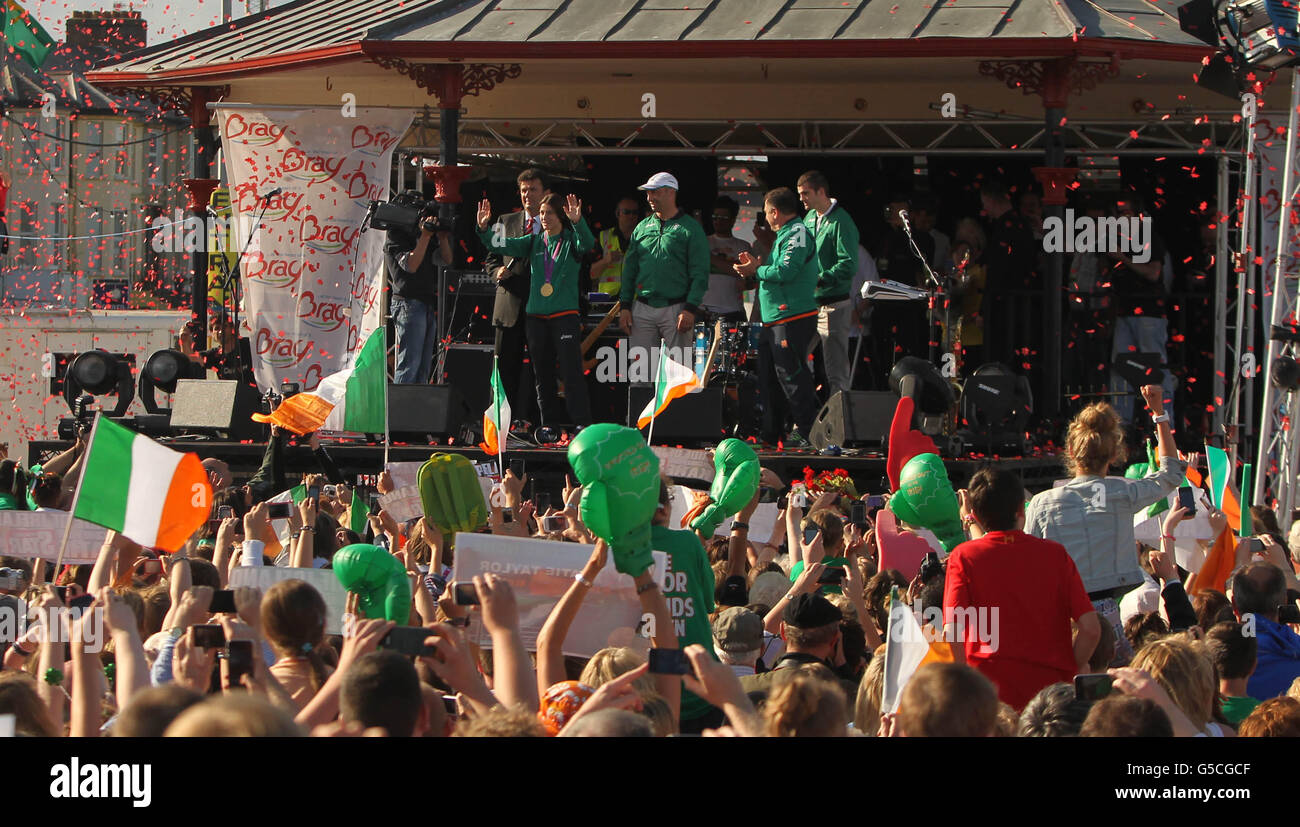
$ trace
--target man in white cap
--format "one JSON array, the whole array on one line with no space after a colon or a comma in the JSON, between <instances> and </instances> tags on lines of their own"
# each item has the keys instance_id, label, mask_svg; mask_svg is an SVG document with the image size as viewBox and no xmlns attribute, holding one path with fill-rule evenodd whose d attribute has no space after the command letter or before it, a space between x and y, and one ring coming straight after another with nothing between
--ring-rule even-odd
<instances>
[{"instance_id":1,"label":"man in white cap","mask_svg":"<svg viewBox=\"0 0 1300 827\"><path fill-rule=\"evenodd\" d=\"M691 345L694 325L700 314L699 306L709 285L710 248L701 224L679 208L677 202L678 181L673 175L660 171L638 189L645 191L652 214L641 221L632 233L624 260L620 298L622 305L620 323L629 334L630 356L635 359L642 353L653 353L662 339L668 347L683 355ZM651 359L648 376L656 376L658 359Z\"/></svg>"}]
</instances>

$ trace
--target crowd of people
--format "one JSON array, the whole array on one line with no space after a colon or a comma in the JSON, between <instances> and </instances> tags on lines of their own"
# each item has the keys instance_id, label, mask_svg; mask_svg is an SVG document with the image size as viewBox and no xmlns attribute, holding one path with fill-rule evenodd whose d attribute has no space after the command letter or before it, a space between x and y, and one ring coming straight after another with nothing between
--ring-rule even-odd
<instances>
[{"instance_id":1,"label":"crowd of people","mask_svg":"<svg viewBox=\"0 0 1300 827\"><path fill-rule=\"evenodd\" d=\"M204 461L214 493L212 519L177 553L158 553L109 531L94 563L55 567L49 558L0 557L0 609L31 618L0 643L0 715L26 736L260 735L517 736L1300 736L1299 534L1283 537L1271 511L1256 509L1255 537L1233 543L1233 569L1220 581L1178 566L1174 549L1176 527L1192 516L1184 506L1166 508L1159 547L1135 542L1132 518L1182 485L1187 466L1174 449L1160 386L1142 388L1159 437L1157 466L1137 480L1107 475L1127 458L1119 416L1104 402L1088 407L1072 421L1064 449L1072 478L1029 498L1014 472L990 463L958 492L965 540L908 572L884 567L877 511L854 509L855 496L838 489L805 492L763 468L757 492L716 537L672 525L677 485L662 477L650 534L653 548L666 554L666 575L657 581L653 567L625 578L644 620L635 639L575 658L565 641L612 552L582 523L582 488L573 480L544 498L513 470L506 473L482 533L591 545L592 552L526 645L516 584L491 572L450 584L455 542L422 516L402 523L356 496L317 439L310 440L322 470L306 477L283 531L273 526L268 502L294 487L283 470L283 434L272 434L261 470L243 482L218 458ZM324 595L304 579L289 578L264 590L230 586L235 570L249 562L301 570L332 568L342 548L381 544L408 574L412 598L396 621L366 616L354 594L337 636ZM77 487L85 446L81 442L39 467L0 462L0 510L67 510ZM908 611L925 631L934 660L901 677L886 661L910 623ZM755 511L774 497L780 509L771 536L750 536ZM400 625L426 642L421 654L403 654L389 644ZM793 192L770 202L778 217L792 215ZM474 614L485 634L477 643L466 636ZM554 224L562 209L575 222L576 200L545 216ZM1216 536L1228 529L1225 514L1209 514ZM458 586L473 588L476 606L457 598ZM390 493L395 484L386 471L376 487Z\"/></svg>"},{"instance_id":2,"label":"crowd of people","mask_svg":"<svg viewBox=\"0 0 1300 827\"><path fill-rule=\"evenodd\" d=\"M698 336L714 337L714 323L751 325L757 354L757 406L764 416L751 435L770 445L804 446L813 415L837 391L888 386L891 368L906 355L938 359L950 352L961 376L992 362L1029 377L1035 395L1042 391L1043 304L1025 301L1042 291L1047 265L1043 206L1037 192L990 178L979 183L980 214L958 217L949 235L938 228L939 200L927 191L891 197L880 229L869 223L871 239L859 232L859 221L836 199L834 183L816 169L765 192L750 242L734 236L740 204L723 194L708 212L683 206L692 195L672 173L658 172L616 204L612 222L590 214L574 222L544 171L529 168L518 175L519 207L481 204L476 223L486 256L468 266L482 266L497 283L492 313L499 370L517 425L586 426L593 418L576 366L582 363L583 318L591 294L619 300L618 326L632 353L689 352ZM1069 342L1064 365L1071 388L1112 393L1112 403L1126 422L1133 420L1133 390L1123 376L1108 367L1119 353L1153 354L1166 366L1174 259L1159 235L1148 231L1137 249L1070 249L1065 277ZM452 261L447 233L440 233L441 259L433 255L432 224L419 239L390 235L388 263L394 274L398 381L428 382L436 260ZM1085 198L1078 220L1110 222L1151 217L1140 195L1124 191ZM933 309L924 301L871 300L862 294L865 283L883 279L941 295ZM1206 218L1212 242L1179 263L1205 276L1213 267L1213 222ZM1172 396L1175 374L1166 369L1162 382ZM558 224L550 228L545 217L548 198ZM558 373L567 405L557 403Z\"/></svg>"}]
</instances>

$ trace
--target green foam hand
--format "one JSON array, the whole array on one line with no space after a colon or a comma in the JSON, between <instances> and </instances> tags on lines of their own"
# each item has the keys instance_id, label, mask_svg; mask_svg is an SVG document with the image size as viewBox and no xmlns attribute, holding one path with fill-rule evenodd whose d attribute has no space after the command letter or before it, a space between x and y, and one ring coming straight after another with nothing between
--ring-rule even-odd
<instances>
[{"instance_id":1,"label":"green foam hand","mask_svg":"<svg viewBox=\"0 0 1300 827\"><path fill-rule=\"evenodd\" d=\"M617 571L636 577L642 574L653 565L650 528L659 500L659 462L638 430L607 423L601 423L585 427L569 445L568 458L578 482L584 487L579 511L582 521L591 532L608 543Z\"/></svg>"},{"instance_id":2,"label":"green foam hand","mask_svg":"<svg viewBox=\"0 0 1300 827\"><path fill-rule=\"evenodd\" d=\"M901 469L899 490L889 499L888 506L898 519L910 525L928 529L936 535L945 549L949 551L966 539L960 518L958 502L940 457L932 452L913 456Z\"/></svg>"},{"instance_id":3,"label":"green foam hand","mask_svg":"<svg viewBox=\"0 0 1300 827\"><path fill-rule=\"evenodd\" d=\"M399 560L382 547L368 544L351 544L340 549L332 559L333 572L345 589L358 595L358 606L368 619L381 618L404 625L409 617L412 595L406 569Z\"/></svg>"},{"instance_id":4,"label":"green foam hand","mask_svg":"<svg viewBox=\"0 0 1300 827\"><path fill-rule=\"evenodd\" d=\"M712 537L717 527L725 518L738 512L749 504L758 488L761 470L757 454L749 445L739 439L729 438L718 444L714 454L715 476L711 487L708 503L690 524L691 528L699 532L706 538Z\"/></svg>"},{"instance_id":5,"label":"green foam hand","mask_svg":"<svg viewBox=\"0 0 1300 827\"><path fill-rule=\"evenodd\" d=\"M465 456L439 453L434 455L418 470L417 481L424 515L447 539L449 543L453 541L456 532L475 532L488 522L488 510L474 465Z\"/></svg>"},{"instance_id":6,"label":"green foam hand","mask_svg":"<svg viewBox=\"0 0 1300 827\"><path fill-rule=\"evenodd\" d=\"M1159 463L1156 456L1153 444L1149 442L1147 444L1148 462L1140 462L1131 464L1125 471L1124 478L1134 480L1141 479L1159 469ZM1162 498L1141 511L1148 518L1153 517L1167 510L1169 506L1167 499Z\"/></svg>"}]
</instances>

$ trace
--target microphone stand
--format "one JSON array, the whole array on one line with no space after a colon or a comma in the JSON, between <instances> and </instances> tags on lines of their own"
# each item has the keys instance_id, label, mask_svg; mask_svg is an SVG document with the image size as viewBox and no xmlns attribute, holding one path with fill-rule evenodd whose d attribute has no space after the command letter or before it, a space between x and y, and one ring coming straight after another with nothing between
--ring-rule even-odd
<instances>
[{"instance_id":1,"label":"microphone stand","mask_svg":"<svg viewBox=\"0 0 1300 827\"><path fill-rule=\"evenodd\" d=\"M900 211L904 231L908 239L910 247L914 255L921 263L926 273L928 282L932 284L942 294L943 286L916 243L912 234L909 219L906 211ZM927 348L928 360L933 364L935 360L935 350L936 344L934 338L935 314L935 296L933 292L928 300L927 316L928 320L927 335Z\"/></svg>"},{"instance_id":2,"label":"microphone stand","mask_svg":"<svg viewBox=\"0 0 1300 827\"><path fill-rule=\"evenodd\" d=\"M242 274L242 261L250 245L254 234L260 226L262 220L269 206L269 199L282 192L282 188L276 188L265 195L259 196L260 207L254 223L232 269L227 270L222 292L229 291L232 311L229 318L235 337L235 359L237 363L242 362L242 355L239 343L239 312L238 308L240 274ZM225 305L223 300L223 319L226 318ZM225 265L225 257L223 253L221 260ZM238 370L233 378L239 379ZM231 214L233 220L234 212L232 207Z\"/></svg>"}]
</instances>

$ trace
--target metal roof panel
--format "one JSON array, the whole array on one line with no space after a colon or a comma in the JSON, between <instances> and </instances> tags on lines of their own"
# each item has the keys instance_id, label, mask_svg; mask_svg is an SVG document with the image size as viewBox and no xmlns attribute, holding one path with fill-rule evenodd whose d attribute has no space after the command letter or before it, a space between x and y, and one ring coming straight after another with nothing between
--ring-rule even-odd
<instances>
[{"instance_id":1,"label":"metal roof panel","mask_svg":"<svg viewBox=\"0 0 1300 827\"><path fill-rule=\"evenodd\" d=\"M644 42L649 41L679 41L686 32L701 17L702 9L679 8L673 9L641 9L627 19L625 23L608 35L606 39L613 42L630 41Z\"/></svg>"},{"instance_id":2,"label":"metal roof panel","mask_svg":"<svg viewBox=\"0 0 1300 827\"><path fill-rule=\"evenodd\" d=\"M821 7L792 8L780 16L762 35L763 39L833 39L836 34L855 12L857 8L846 8L842 6L836 9Z\"/></svg>"},{"instance_id":3,"label":"metal roof panel","mask_svg":"<svg viewBox=\"0 0 1300 827\"><path fill-rule=\"evenodd\" d=\"M755 40L761 37L763 27L775 18L787 4L787 0L749 0L745 2L729 2L721 0L698 23L687 35L686 39L700 41Z\"/></svg>"}]
</instances>

